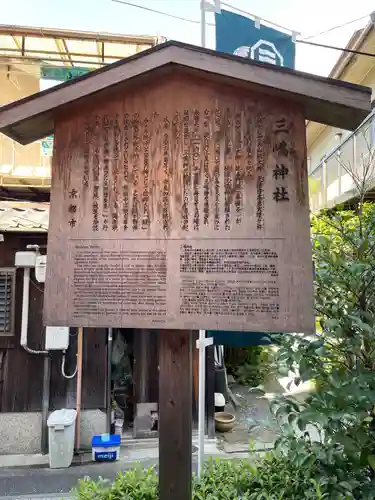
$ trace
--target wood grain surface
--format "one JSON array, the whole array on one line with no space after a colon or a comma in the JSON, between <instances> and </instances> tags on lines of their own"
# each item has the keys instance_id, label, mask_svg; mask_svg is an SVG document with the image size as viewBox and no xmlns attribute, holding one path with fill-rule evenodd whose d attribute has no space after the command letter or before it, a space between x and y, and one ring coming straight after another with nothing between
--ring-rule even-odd
<instances>
[{"instance_id":1,"label":"wood grain surface","mask_svg":"<svg viewBox=\"0 0 375 500\"><path fill-rule=\"evenodd\" d=\"M113 96L105 101L92 99L90 105L79 107L57 118L55 131L45 308L45 323L51 325L157 328L313 332L312 270L306 162L304 109L296 104L185 76L171 75L168 79L156 80L134 91Z\"/></svg>"}]
</instances>

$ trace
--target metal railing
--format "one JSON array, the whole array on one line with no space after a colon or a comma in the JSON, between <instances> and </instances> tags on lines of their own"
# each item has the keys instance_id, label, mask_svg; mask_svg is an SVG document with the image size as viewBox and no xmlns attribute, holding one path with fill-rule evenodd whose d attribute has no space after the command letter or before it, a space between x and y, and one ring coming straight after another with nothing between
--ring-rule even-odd
<instances>
[{"instance_id":1,"label":"metal railing","mask_svg":"<svg viewBox=\"0 0 375 500\"><path fill-rule=\"evenodd\" d=\"M340 144L322 160L320 164L309 173L309 184L310 206L311 210L315 212L323 208L329 208L355 197L356 193L356 188L352 173L361 178L363 171L363 165L366 164L366 158L370 153L375 144L375 113L371 113L361 125Z\"/></svg>"}]
</instances>

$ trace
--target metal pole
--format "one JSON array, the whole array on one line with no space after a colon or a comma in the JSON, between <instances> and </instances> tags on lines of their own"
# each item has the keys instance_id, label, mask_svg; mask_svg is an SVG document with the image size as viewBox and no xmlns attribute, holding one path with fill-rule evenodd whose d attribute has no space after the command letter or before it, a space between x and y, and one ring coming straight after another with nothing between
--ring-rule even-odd
<instances>
[{"instance_id":1,"label":"metal pole","mask_svg":"<svg viewBox=\"0 0 375 500\"><path fill-rule=\"evenodd\" d=\"M108 328L107 349L107 380L106 389L107 421L107 430L108 434L111 434L111 426L112 422L111 419L112 409L111 392L112 358L112 352L113 332L113 328Z\"/></svg>"},{"instance_id":2,"label":"metal pole","mask_svg":"<svg viewBox=\"0 0 375 500\"><path fill-rule=\"evenodd\" d=\"M205 0L201 0L200 7L201 5L201 45L202 47L206 47L206 34L205 30L206 26L205 27L206 22L205 17L206 12L205 9Z\"/></svg>"},{"instance_id":3,"label":"metal pole","mask_svg":"<svg viewBox=\"0 0 375 500\"><path fill-rule=\"evenodd\" d=\"M81 408L82 383L82 368L83 346L83 328L79 326L78 330L77 347L77 385L76 408L77 412L76 425L76 450L78 451L81 445L80 432Z\"/></svg>"},{"instance_id":4,"label":"metal pole","mask_svg":"<svg viewBox=\"0 0 375 500\"><path fill-rule=\"evenodd\" d=\"M47 454L48 452L48 431L47 424L49 408L50 394L50 388L51 366L51 359L49 354L44 356L43 369L43 384L42 407L42 422L41 445L41 449L42 453Z\"/></svg>"},{"instance_id":5,"label":"metal pole","mask_svg":"<svg viewBox=\"0 0 375 500\"><path fill-rule=\"evenodd\" d=\"M205 425L205 376L206 372L205 345L205 330L199 330L199 339L198 343L199 355L199 392L198 415L198 477L200 477L202 472L204 460L204 447Z\"/></svg>"}]
</instances>

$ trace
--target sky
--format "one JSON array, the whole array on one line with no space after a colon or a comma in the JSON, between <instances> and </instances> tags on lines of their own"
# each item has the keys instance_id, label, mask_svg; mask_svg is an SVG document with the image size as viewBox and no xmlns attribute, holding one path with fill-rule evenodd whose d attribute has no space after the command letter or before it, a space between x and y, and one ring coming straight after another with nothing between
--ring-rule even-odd
<instances>
[{"instance_id":1,"label":"sky","mask_svg":"<svg viewBox=\"0 0 375 500\"><path fill-rule=\"evenodd\" d=\"M199 45L200 41L200 0L128 0L132 3L190 19L197 22L181 21L109 0L0 0L1 10L1 23L38 27L96 31L124 34L155 35ZM302 38L316 34L335 26L370 14L375 8L374 2L370 0L358 0L351 2L332 0L227 0L226 2L238 8L301 33ZM311 73L327 76L341 52L297 44L296 51L296 68ZM369 21L369 17L360 21L318 37L314 37L310 41L344 47L355 30L363 27ZM206 17L207 24L207 47L215 49L214 14L208 13Z\"/></svg>"}]
</instances>

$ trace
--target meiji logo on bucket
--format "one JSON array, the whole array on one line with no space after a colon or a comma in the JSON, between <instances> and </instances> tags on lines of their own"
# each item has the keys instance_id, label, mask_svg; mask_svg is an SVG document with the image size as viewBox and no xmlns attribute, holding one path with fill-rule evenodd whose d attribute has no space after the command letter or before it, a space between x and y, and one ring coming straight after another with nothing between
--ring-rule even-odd
<instances>
[{"instance_id":1,"label":"meiji logo on bucket","mask_svg":"<svg viewBox=\"0 0 375 500\"><path fill-rule=\"evenodd\" d=\"M104 452L95 452L95 460L98 461L115 461L117 458L117 452L115 451L108 451Z\"/></svg>"}]
</instances>

